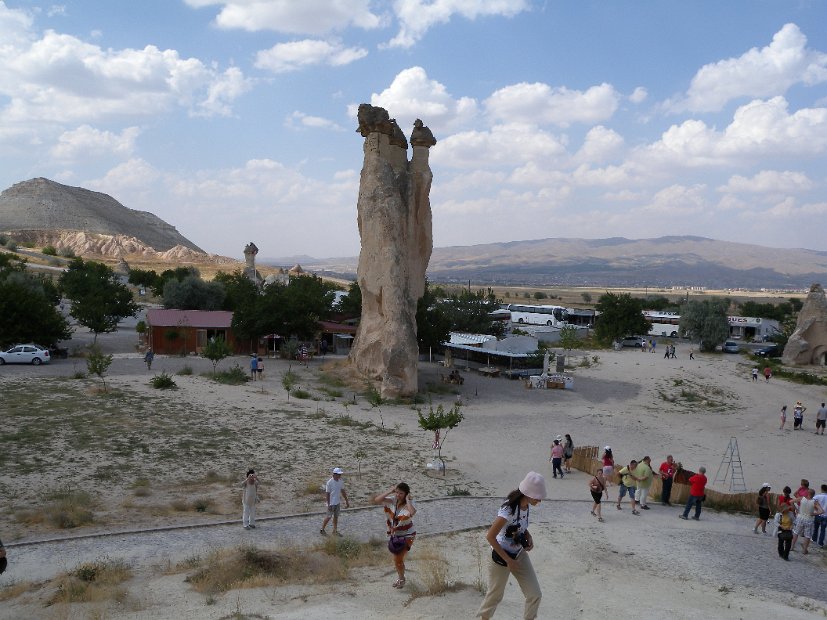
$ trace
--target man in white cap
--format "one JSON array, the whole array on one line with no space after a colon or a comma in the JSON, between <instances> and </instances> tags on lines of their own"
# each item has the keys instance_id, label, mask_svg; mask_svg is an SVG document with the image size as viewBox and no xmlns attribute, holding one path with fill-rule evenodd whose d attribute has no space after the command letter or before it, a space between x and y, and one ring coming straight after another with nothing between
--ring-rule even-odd
<instances>
[{"instance_id":1,"label":"man in white cap","mask_svg":"<svg viewBox=\"0 0 827 620\"><path fill-rule=\"evenodd\" d=\"M327 482L325 488L326 495L327 513L320 530L320 534L327 536L326 527L331 518L333 519L333 534L337 536L343 536L338 530L338 519L340 511L340 506L341 498L345 498L346 508L349 508L349 501L342 478L343 470L338 467L332 468L332 476Z\"/></svg>"}]
</instances>

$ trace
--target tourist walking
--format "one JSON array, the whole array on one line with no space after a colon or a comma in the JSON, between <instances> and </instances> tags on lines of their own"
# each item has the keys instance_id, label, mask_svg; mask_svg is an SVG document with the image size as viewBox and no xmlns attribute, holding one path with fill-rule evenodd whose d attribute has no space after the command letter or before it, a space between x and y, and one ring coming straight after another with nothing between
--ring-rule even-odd
<instances>
[{"instance_id":1,"label":"tourist walking","mask_svg":"<svg viewBox=\"0 0 827 620\"><path fill-rule=\"evenodd\" d=\"M395 567L397 574L397 580L392 584L394 588L403 588L406 581L404 559L414 543L416 534L412 519L416 512L410 492L410 486L403 481L388 490L373 497L373 504L383 505L386 518L387 533L389 537L388 548L393 555Z\"/></svg>"},{"instance_id":2,"label":"tourist walking","mask_svg":"<svg viewBox=\"0 0 827 620\"><path fill-rule=\"evenodd\" d=\"M791 549L793 536L793 515L791 506L787 503L780 506L777 532L778 544L777 548L778 554L784 560L789 561L789 554Z\"/></svg>"},{"instance_id":3,"label":"tourist walking","mask_svg":"<svg viewBox=\"0 0 827 620\"><path fill-rule=\"evenodd\" d=\"M3 544L1 539L0 541L0 574L4 573L7 567L7 563L8 563L6 555L6 550Z\"/></svg>"},{"instance_id":4,"label":"tourist walking","mask_svg":"<svg viewBox=\"0 0 827 620\"><path fill-rule=\"evenodd\" d=\"M707 483L706 468L702 466L699 468L699 472L689 478L690 490L690 494L685 507L684 512L679 517L686 520L693 505L696 510L692 520L699 520L702 508L702 504L705 498L705 487Z\"/></svg>"},{"instance_id":5,"label":"tourist walking","mask_svg":"<svg viewBox=\"0 0 827 620\"><path fill-rule=\"evenodd\" d=\"M761 528L762 533L766 534L766 527L770 512L770 503L769 503L771 487L769 483L764 483L758 493L756 501L758 512L758 517L755 523L753 530L755 534L758 534L758 528Z\"/></svg>"},{"instance_id":6,"label":"tourist walking","mask_svg":"<svg viewBox=\"0 0 827 620\"><path fill-rule=\"evenodd\" d=\"M618 497L616 505L617 510L622 510L621 505L621 499L628 493L631 502L633 515L638 515L641 513L636 510L636 503L635 499L636 487L636 481L633 472L637 466L637 460L632 460L628 466L624 467L618 472L621 477L621 482L619 486Z\"/></svg>"},{"instance_id":7,"label":"tourist walking","mask_svg":"<svg viewBox=\"0 0 827 620\"><path fill-rule=\"evenodd\" d=\"M671 497L671 493L674 476L676 472L676 465L673 459L672 455L667 455L666 460L660 465L659 470L662 485L661 500L662 504L668 506L672 505L670 501Z\"/></svg>"},{"instance_id":8,"label":"tourist walking","mask_svg":"<svg viewBox=\"0 0 827 620\"><path fill-rule=\"evenodd\" d=\"M603 475L606 481L607 487L611 482L614 471L614 461L611 446L605 446L603 454L601 458Z\"/></svg>"},{"instance_id":9,"label":"tourist walking","mask_svg":"<svg viewBox=\"0 0 827 620\"><path fill-rule=\"evenodd\" d=\"M780 416L781 423L779 429L779 430L783 430L786 422L787 416L787 405L783 405L781 409Z\"/></svg>"},{"instance_id":10,"label":"tourist walking","mask_svg":"<svg viewBox=\"0 0 827 620\"><path fill-rule=\"evenodd\" d=\"M254 469L249 469L245 479L241 486L242 490L242 506L243 512L242 517L242 521L244 529L255 529L255 525L256 505L259 500L258 494L259 482Z\"/></svg>"},{"instance_id":11,"label":"tourist walking","mask_svg":"<svg viewBox=\"0 0 827 620\"><path fill-rule=\"evenodd\" d=\"M326 526L332 517L333 523L332 531L335 536L343 536L338 530L338 522L341 504L341 499L344 498L346 508L349 508L349 500L344 486L344 482L342 478L344 472L340 467L336 467L331 470L332 476L326 483L325 488L327 515L323 521L319 534L326 535Z\"/></svg>"},{"instance_id":12,"label":"tourist walking","mask_svg":"<svg viewBox=\"0 0 827 620\"><path fill-rule=\"evenodd\" d=\"M603 494L605 493L607 501L609 499L607 486L602 469L598 469L589 484L590 491L593 499L593 505L590 513L597 518L599 522L603 522L601 511L601 503Z\"/></svg>"},{"instance_id":13,"label":"tourist walking","mask_svg":"<svg viewBox=\"0 0 827 620\"><path fill-rule=\"evenodd\" d=\"M564 472L561 467L564 450L559 439L555 439L550 448L550 454L549 461L552 462L553 472L553 478L557 479L557 473L559 470L560 477L562 480Z\"/></svg>"},{"instance_id":14,"label":"tourist walking","mask_svg":"<svg viewBox=\"0 0 827 620\"><path fill-rule=\"evenodd\" d=\"M771 366L765 366L764 371L763 369L763 374L765 378L765 382L768 383L770 380L772 376L772 371L770 367Z\"/></svg>"},{"instance_id":15,"label":"tourist walking","mask_svg":"<svg viewBox=\"0 0 827 620\"><path fill-rule=\"evenodd\" d=\"M567 473L571 473L571 460L573 456L574 445L570 434L566 433L565 436L565 440L563 446L563 453L565 472Z\"/></svg>"},{"instance_id":16,"label":"tourist walking","mask_svg":"<svg viewBox=\"0 0 827 620\"><path fill-rule=\"evenodd\" d=\"M263 380L263 376L264 364L263 358L259 356L256 361L256 368L257 380Z\"/></svg>"},{"instance_id":17,"label":"tourist walking","mask_svg":"<svg viewBox=\"0 0 827 620\"><path fill-rule=\"evenodd\" d=\"M827 528L827 484L822 484L820 493L815 495L814 499L819 505L822 512L814 517L814 526L813 530L812 541L820 547L824 547L825 531Z\"/></svg>"},{"instance_id":18,"label":"tourist walking","mask_svg":"<svg viewBox=\"0 0 827 620\"><path fill-rule=\"evenodd\" d=\"M808 554L808 548L813 535L814 525L814 517L823 513L820 504L814 501L815 491L809 488L807 496L798 498L795 502L797 509L797 516L795 520L793 531L794 536L791 545L791 549L795 550L798 539L802 537L802 554Z\"/></svg>"},{"instance_id":19,"label":"tourist walking","mask_svg":"<svg viewBox=\"0 0 827 620\"><path fill-rule=\"evenodd\" d=\"M793 430L798 430L803 429L803 415L807 408L802 405L801 401L797 401L793 411L794 423Z\"/></svg>"},{"instance_id":20,"label":"tourist walking","mask_svg":"<svg viewBox=\"0 0 827 620\"><path fill-rule=\"evenodd\" d=\"M252 380L257 380L257 375L258 359L256 355L252 353L250 363L250 371Z\"/></svg>"},{"instance_id":21,"label":"tourist walking","mask_svg":"<svg viewBox=\"0 0 827 620\"><path fill-rule=\"evenodd\" d=\"M824 435L825 426L827 426L827 408L824 402L822 402L820 407L817 412L816 427L815 434L819 434ZM819 429L822 431L819 433Z\"/></svg>"},{"instance_id":22,"label":"tourist walking","mask_svg":"<svg viewBox=\"0 0 827 620\"><path fill-rule=\"evenodd\" d=\"M809 481L806 479L801 479L800 486L796 491L792 498L796 499L806 497L810 489L809 486Z\"/></svg>"},{"instance_id":23,"label":"tourist walking","mask_svg":"<svg viewBox=\"0 0 827 620\"><path fill-rule=\"evenodd\" d=\"M539 504L546 496L546 485L543 476L535 472L529 472L514 491L509 494L501 506L491 526L486 534L486 538L492 549L492 560L489 564L488 586L485 597L476 616L485 619L491 618L502 599L509 576L513 574L525 597L524 620L536 619L542 594L529 554L534 546L533 539L528 530L530 507Z\"/></svg>"},{"instance_id":24,"label":"tourist walking","mask_svg":"<svg viewBox=\"0 0 827 620\"><path fill-rule=\"evenodd\" d=\"M149 348L145 353L144 357L144 361L146 365L148 370L151 370L151 366L154 359L154 352L152 348Z\"/></svg>"},{"instance_id":25,"label":"tourist walking","mask_svg":"<svg viewBox=\"0 0 827 620\"><path fill-rule=\"evenodd\" d=\"M648 494L654 477L651 467L651 460L649 456L645 456L638 464L633 473L637 481L635 499L642 510L649 510L648 503Z\"/></svg>"},{"instance_id":26,"label":"tourist walking","mask_svg":"<svg viewBox=\"0 0 827 620\"><path fill-rule=\"evenodd\" d=\"M759 371L757 367L753 367L751 373L753 382L757 382L758 380Z\"/></svg>"}]
</instances>

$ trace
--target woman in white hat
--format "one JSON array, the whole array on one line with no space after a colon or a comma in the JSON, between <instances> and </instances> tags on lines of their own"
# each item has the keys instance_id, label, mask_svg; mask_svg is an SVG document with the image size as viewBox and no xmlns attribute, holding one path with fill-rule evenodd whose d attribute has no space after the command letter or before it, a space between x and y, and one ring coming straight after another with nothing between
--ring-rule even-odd
<instances>
[{"instance_id":1,"label":"woman in white hat","mask_svg":"<svg viewBox=\"0 0 827 620\"><path fill-rule=\"evenodd\" d=\"M514 575L525 597L524 619L536 619L542 595L539 584L528 554L534 548L533 540L528 528L530 507L539 504L546 496L546 486L544 476L535 472L529 472L516 490L512 491L500 508L494 521L486 534L486 538L492 548L492 560L489 566L489 580L486 596L477 614L481 618L491 618L502 598L510 574Z\"/></svg>"}]
</instances>

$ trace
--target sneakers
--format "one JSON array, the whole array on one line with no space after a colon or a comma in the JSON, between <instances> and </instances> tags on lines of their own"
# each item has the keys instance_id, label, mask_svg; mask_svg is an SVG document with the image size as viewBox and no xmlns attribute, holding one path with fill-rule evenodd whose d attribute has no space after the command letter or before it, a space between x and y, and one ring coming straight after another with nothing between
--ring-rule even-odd
<instances>
[{"instance_id":1,"label":"sneakers","mask_svg":"<svg viewBox=\"0 0 827 620\"><path fill-rule=\"evenodd\" d=\"M682 514L678 516L680 517L679 518L683 519L684 520L688 520L688 517Z\"/></svg>"},{"instance_id":2,"label":"sneakers","mask_svg":"<svg viewBox=\"0 0 827 620\"><path fill-rule=\"evenodd\" d=\"M649 506L647 505L645 505L641 507L643 510L650 510Z\"/></svg>"},{"instance_id":3,"label":"sneakers","mask_svg":"<svg viewBox=\"0 0 827 620\"><path fill-rule=\"evenodd\" d=\"M616 506L617 510L622 510L621 506L618 503Z\"/></svg>"},{"instance_id":4,"label":"sneakers","mask_svg":"<svg viewBox=\"0 0 827 620\"><path fill-rule=\"evenodd\" d=\"M250 524L249 527L250 529L254 529L257 527L253 524Z\"/></svg>"},{"instance_id":5,"label":"sneakers","mask_svg":"<svg viewBox=\"0 0 827 620\"><path fill-rule=\"evenodd\" d=\"M640 516L641 513L639 511L635 510L633 510L632 513L633 515Z\"/></svg>"},{"instance_id":6,"label":"sneakers","mask_svg":"<svg viewBox=\"0 0 827 620\"><path fill-rule=\"evenodd\" d=\"M699 521L699 517L695 516L691 518L693 519L691 520L694 520Z\"/></svg>"},{"instance_id":7,"label":"sneakers","mask_svg":"<svg viewBox=\"0 0 827 620\"><path fill-rule=\"evenodd\" d=\"M327 533L325 529L323 528L321 529L320 530L320 534L323 536L327 536Z\"/></svg>"},{"instance_id":8,"label":"sneakers","mask_svg":"<svg viewBox=\"0 0 827 620\"><path fill-rule=\"evenodd\" d=\"M753 530L754 534L758 534L758 529L756 526Z\"/></svg>"},{"instance_id":9,"label":"sneakers","mask_svg":"<svg viewBox=\"0 0 827 620\"><path fill-rule=\"evenodd\" d=\"M340 532L336 531L333 532L334 535L339 537L343 537L343 536Z\"/></svg>"},{"instance_id":10,"label":"sneakers","mask_svg":"<svg viewBox=\"0 0 827 620\"><path fill-rule=\"evenodd\" d=\"M249 525L244 525L243 527L245 530L249 530L250 528L250 526Z\"/></svg>"}]
</instances>

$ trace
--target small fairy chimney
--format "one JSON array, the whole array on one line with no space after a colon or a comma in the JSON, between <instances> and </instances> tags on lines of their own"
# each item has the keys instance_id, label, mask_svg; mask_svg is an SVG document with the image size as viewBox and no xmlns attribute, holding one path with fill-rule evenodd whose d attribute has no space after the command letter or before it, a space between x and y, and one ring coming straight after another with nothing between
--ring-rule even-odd
<instances>
[{"instance_id":1,"label":"small fairy chimney","mask_svg":"<svg viewBox=\"0 0 827 620\"><path fill-rule=\"evenodd\" d=\"M244 249L245 263L244 274L252 281L258 285L261 279L256 269L255 262L255 258L259 250L253 242L251 242L246 245Z\"/></svg>"}]
</instances>

